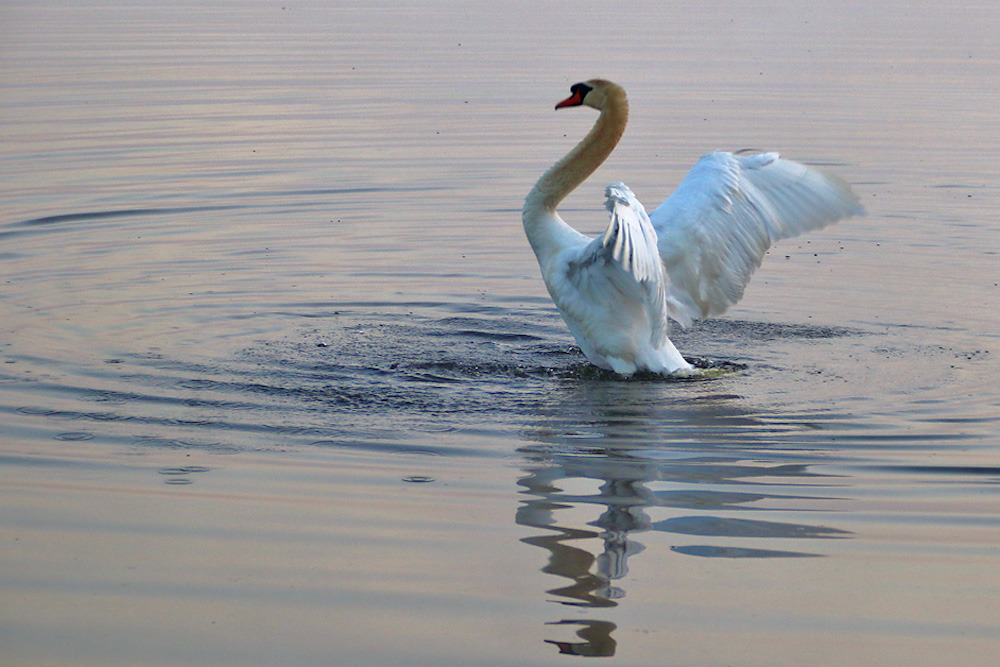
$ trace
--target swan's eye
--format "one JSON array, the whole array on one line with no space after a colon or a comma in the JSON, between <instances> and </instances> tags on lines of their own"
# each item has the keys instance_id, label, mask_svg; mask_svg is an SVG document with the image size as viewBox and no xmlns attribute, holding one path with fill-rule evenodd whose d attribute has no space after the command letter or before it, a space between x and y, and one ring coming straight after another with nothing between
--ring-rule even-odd
<instances>
[{"instance_id":1,"label":"swan's eye","mask_svg":"<svg viewBox=\"0 0 1000 667\"><path fill-rule=\"evenodd\" d=\"M586 96L586 95L593 90L593 87L587 84L583 83L577 83L570 88L571 92L579 96L581 103Z\"/></svg>"}]
</instances>

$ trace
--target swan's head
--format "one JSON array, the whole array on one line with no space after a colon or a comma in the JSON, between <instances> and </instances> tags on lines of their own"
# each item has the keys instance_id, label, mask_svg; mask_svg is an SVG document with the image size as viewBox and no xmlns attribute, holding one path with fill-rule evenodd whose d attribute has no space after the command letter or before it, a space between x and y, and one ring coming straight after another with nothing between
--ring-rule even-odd
<instances>
[{"instance_id":1,"label":"swan's head","mask_svg":"<svg viewBox=\"0 0 1000 667\"><path fill-rule=\"evenodd\" d=\"M602 79L592 79L585 82L577 83L570 87L571 96L555 105L556 109L578 106L588 106L602 111L610 98L625 97L624 89L612 82Z\"/></svg>"}]
</instances>

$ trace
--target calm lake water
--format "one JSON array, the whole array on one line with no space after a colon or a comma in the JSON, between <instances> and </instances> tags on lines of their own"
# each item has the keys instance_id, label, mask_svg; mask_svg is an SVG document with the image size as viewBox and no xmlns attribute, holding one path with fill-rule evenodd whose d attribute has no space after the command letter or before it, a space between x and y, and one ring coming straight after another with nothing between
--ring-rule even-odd
<instances>
[{"instance_id":1,"label":"calm lake water","mask_svg":"<svg viewBox=\"0 0 1000 667\"><path fill-rule=\"evenodd\" d=\"M994 665L1000 646L1000 168L1000 5L843 1L754 3L364 2L108 2L10 0L0 10L0 662L12 665L561 665L587 654L621 665ZM624 179L650 209L664 199L700 155L714 149L768 148L835 172L853 184L870 214L774 247L739 305L724 317L672 334L683 353L729 369L710 380L621 379L588 366L546 295L520 224L520 203L537 177L591 127L590 110L552 111L573 82L596 76L614 79L629 90L633 121L615 155L562 207L565 219L590 233L604 229L603 185Z\"/></svg>"}]
</instances>

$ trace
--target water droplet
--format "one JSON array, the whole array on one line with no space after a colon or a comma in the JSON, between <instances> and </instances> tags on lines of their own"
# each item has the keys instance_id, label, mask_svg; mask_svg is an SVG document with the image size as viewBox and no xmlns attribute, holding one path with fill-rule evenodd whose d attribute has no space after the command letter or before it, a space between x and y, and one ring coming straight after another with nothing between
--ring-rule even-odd
<instances>
[{"instance_id":1,"label":"water droplet","mask_svg":"<svg viewBox=\"0 0 1000 667\"><path fill-rule=\"evenodd\" d=\"M428 483L436 481L433 477L415 475L413 476L409 476L402 478L402 481L410 483Z\"/></svg>"},{"instance_id":2,"label":"water droplet","mask_svg":"<svg viewBox=\"0 0 1000 667\"><path fill-rule=\"evenodd\" d=\"M55 435L54 439L61 441L73 442L74 441L85 441L93 439L95 436L92 434L84 432L68 432Z\"/></svg>"},{"instance_id":3,"label":"water droplet","mask_svg":"<svg viewBox=\"0 0 1000 667\"><path fill-rule=\"evenodd\" d=\"M209 472L210 468L202 466L183 466L185 467L168 468L164 468L157 471L162 475L185 475L195 473Z\"/></svg>"}]
</instances>

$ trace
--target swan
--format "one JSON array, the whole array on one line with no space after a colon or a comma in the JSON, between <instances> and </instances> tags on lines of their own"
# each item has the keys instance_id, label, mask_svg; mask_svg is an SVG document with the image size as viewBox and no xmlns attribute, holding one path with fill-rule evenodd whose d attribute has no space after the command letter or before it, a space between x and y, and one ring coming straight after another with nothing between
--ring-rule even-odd
<instances>
[{"instance_id":1,"label":"swan","mask_svg":"<svg viewBox=\"0 0 1000 667\"><path fill-rule=\"evenodd\" d=\"M628 186L614 182L605 192L610 221L604 233L592 239L566 224L556 210L561 201L589 177L613 151L626 128L629 106L623 87L601 78L573 84L570 96L556 105L556 110L587 105L600 113L592 129L570 152L545 172L527 195L522 212L523 227L549 293L584 355L596 366L627 376L640 370L669 375L689 375L695 372L668 337L669 318L687 327L696 319L723 313L742 298L746 285L772 243L864 212L858 198L844 181L770 152L746 155L717 151L703 156L664 203L648 214Z\"/></svg>"}]
</instances>

